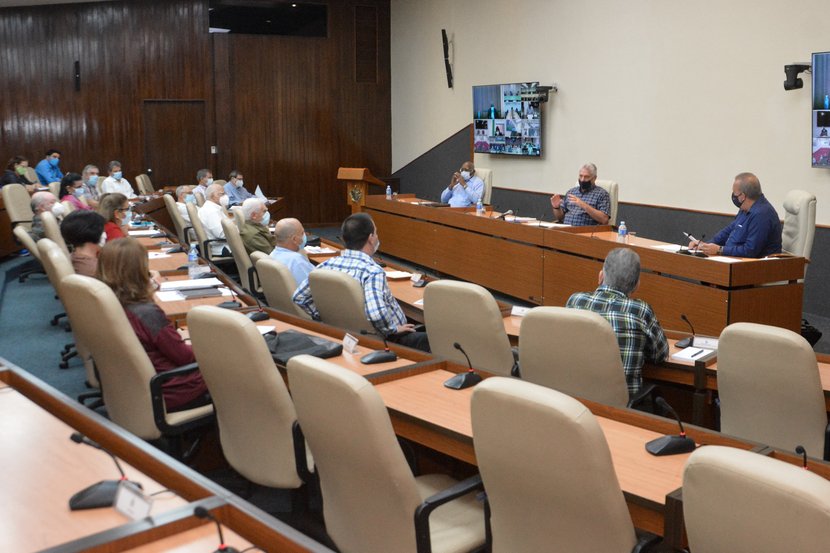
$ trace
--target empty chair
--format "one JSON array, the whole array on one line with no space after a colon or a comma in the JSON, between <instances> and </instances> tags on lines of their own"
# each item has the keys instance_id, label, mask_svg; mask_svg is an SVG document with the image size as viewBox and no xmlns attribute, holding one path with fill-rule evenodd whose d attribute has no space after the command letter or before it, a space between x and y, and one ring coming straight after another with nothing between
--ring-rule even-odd
<instances>
[{"instance_id":1,"label":"empty chair","mask_svg":"<svg viewBox=\"0 0 830 553\"><path fill-rule=\"evenodd\" d=\"M809 259L813 244L815 232L816 204L816 195L802 190L792 190L786 194L784 202L784 222L782 230L782 249L792 255L805 257Z\"/></svg>"},{"instance_id":2,"label":"empty chair","mask_svg":"<svg viewBox=\"0 0 830 553\"><path fill-rule=\"evenodd\" d=\"M48 184L49 193L50 191L56 198L60 198L59 192L60 190L60 183L59 181L55 181Z\"/></svg>"},{"instance_id":3,"label":"empty chair","mask_svg":"<svg viewBox=\"0 0 830 553\"><path fill-rule=\"evenodd\" d=\"M209 405L168 413L163 399L162 384L173 378L199 369L194 364L158 374L128 320L125 312L112 290L101 281L79 275L71 275L64 278L61 283L62 297L76 337L88 346L97 367L107 412L111 420L142 439L155 440L163 436L174 438L174 448L181 454L181 435L189 430L213 422L213 406Z\"/></svg>"},{"instance_id":4,"label":"empty chair","mask_svg":"<svg viewBox=\"0 0 830 553\"><path fill-rule=\"evenodd\" d=\"M35 170L33 167L26 166L26 172L25 176L29 182L33 183L39 187L39 179Z\"/></svg>"},{"instance_id":5,"label":"empty chair","mask_svg":"<svg viewBox=\"0 0 830 553\"><path fill-rule=\"evenodd\" d=\"M236 265L242 287L252 294L258 294L262 292L256 272L255 268L241 238L238 226L231 220L226 218L220 221L229 247Z\"/></svg>"},{"instance_id":6,"label":"empty chair","mask_svg":"<svg viewBox=\"0 0 830 553\"><path fill-rule=\"evenodd\" d=\"M475 175L479 177L484 183L484 190L482 198L482 202L486 204L490 204L491 200L493 184L493 173L492 169L480 167L475 167Z\"/></svg>"},{"instance_id":7,"label":"empty chair","mask_svg":"<svg viewBox=\"0 0 830 553\"><path fill-rule=\"evenodd\" d=\"M722 446L706 446L695 451L688 460L683 474L683 512L690 550L695 553L749 553L810 552L826 551L830 538L830 483L824 478L798 467L755 453Z\"/></svg>"},{"instance_id":8,"label":"empty chair","mask_svg":"<svg viewBox=\"0 0 830 553\"><path fill-rule=\"evenodd\" d=\"M58 245L68 257L69 253L68 248L60 231L60 228L56 218L49 210L40 214L43 225L45 236Z\"/></svg>"},{"instance_id":9,"label":"empty chair","mask_svg":"<svg viewBox=\"0 0 830 553\"><path fill-rule=\"evenodd\" d=\"M646 536L638 543L627 506L617 478L605 436L593 414L578 401L560 392L516 379L494 377L477 384L472 396L471 415L476 458L490 506L493 553L533 553L545 551L590 552L620 552L643 551L643 547L656 541L655 536Z\"/></svg>"},{"instance_id":10,"label":"empty chair","mask_svg":"<svg viewBox=\"0 0 830 553\"><path fill-rule=\"evenodd\" d=\"M304 319L311 319L307 313L292 301L292 296L298 285L295 280L290 270L286 265L259 252L254 252L262 254L262 258L256 261L256 268L267 304L271 307Z\"/></svg>"},{"instance_id":11,"label":"empty chair","mask_svg":"<svg viewBox=\"0 0 830 553\"><path fill-rule=\"evenodd\" d=\"M297 469L293 431L296 415L293 403L282 377L275 367L269 350L254 322L240 313L212 306L197 306L188 313L187 322L195 355L215 406L222 450L230 465L247 479L264 486L295 489L300 487L303 482ZM297 445L303 456L303 469L307 466L305 459L305 443Z\"/></svg>"},{"instance_id":12,"label":"empty chair","mask_svg":"<svg viewBox=\"0 0 830 553\"><path fill-rule=\"evenodd\" d=\"M144 174L140 174L135 177L138 193L144 195L153 195L155 191L151 182L148 175Z\"/></svg>"},{"instance_id":13,"label":"empty chair","mask_svg":"<svg viewBox=\"0 0 830 553\"><path fill-rule=\"evenodd\" d=\"M609 220L607 224L612 225L616 225L618 208L618 183L612 180L598 179L594 183L608 192L610 200L610 207Z\"/></svg>"},{"instance_id":14,"label":"empty chair","mask_svg":"<svg viewBox=\"0 0 830 553\"><path fill-rule=\"evenodd\" d=\"M515 363L514 356L505 329L502 315L491 293L479 285L449 280L440 280L429 283L424 290L424 315L431 352L466 367L467 362L463 354L453 346L458 342L469 356L473 367L501 375L510 375Z\"/></svg>"},{"instance_id":15,"label":"empty chair","mask_svg":"<svg viewBox=\"0 0 830 553\"><path fill-rule=\"evenodd\" d=\"M222 263L234 260L232 256L212 255L210 244L216 242L225 243L225 239L208 239L207 235L198 214L198 208L191 203L187 203L186 206L191 222L191 224L198 241L200 251L203 257L209 261Z\"/></svg>"},{"instance_id":16,"label":"empty chair","mask_svg":"<svg viewBox=\"0 0 830 553\"><path fill-rule=\"evenodd\" d=\"M13 228L13 233L23 246L25 248L31 252L36 259L40 260L40 255L36 243L29 234L24 227L19 225Z\"/></svg>"},{"instance_id":17,"label":"empty chair","mask_svg":"<svg viewBox=\"0 0 830 553\"><path fill-rule=\"evenodd\" d=\"M799 445L804 446L809 454L817 458L830 459L827 436L828 429L826 409L815 353L803 337L786 329L752 323L734 323L723 330L719 339L718 354L718 390L720 401L722 432L776 447L792 450Z\"/></svg>"},{"instance_id":18,"label":"empty chair","mask_svg":"<svg viewBox=\"0 0 830 553\"><path fill-rule=\"evenodd\" d=\"M12 225L14 227L21 224L25 229L30 230L34 214L31 207L31 201L29 193L24 186L20 184L13 183L3 186L1 190L4 205Z\"/></svg>"},{"instance_id":19,"label":"empty chair","mask_svg":"<svg viewBox=\"0 0 830 553\"><path fill-rule=\"evenodd\" d=\"M530 382L551 388L569 395L617 407L626 407L630 400L617 338L610 324L600 315L591 311L558 307L538 307L529 311L522 320L519 339L522 378Z\"/></svg>"},{"instance_id":20,"label":"empty chair","mask_svg":"<svg viewBox=\"0 0 830 553\"><path fill-rule=\"evenodd\" d=\"M314 302L323 323L357 332L363 331L374 333L375 329L371 322L367 318L365 311L365 302L363 289L357 280L344 272L326 269L316 269L309 274L309 284Z\"/></svg>"},{"instance_id":21,"label":"empty chair","mask_svg":"<svg viewBox=\"0 0 830 553\"><path fill-rule=\"evenodd\" d=\"M187 249L187 245L190 241L188 235L188 230L192 227L184 220L172 195L168 194L164 194L163 199L165 206L173 224L179 243L183 248Z\"/></svg>"},{"instance_id":22,"label":"empty chair","mask_svg":"<svg viewBox=\"0 0 830 553\"><path fill-rule=\"evenodd\" d=\"M288 361L288 378L300 425L314 457L323 497L323 511L327 532L342 553L401 553L431 550L437 552L466 552L484 544L484 518L481 506L470 491L477 488L480 481L477 477L464 488L442 500L446 504L431 513L426 520L423 516L431 508L423 506L436 500L433 495L457 483L445 475L413 476L398 443L383 401L373 385L364 378L349 370L307 355L299 355ZM419 536L416 550L416 527Z\"/></svg>"}]
</instances>

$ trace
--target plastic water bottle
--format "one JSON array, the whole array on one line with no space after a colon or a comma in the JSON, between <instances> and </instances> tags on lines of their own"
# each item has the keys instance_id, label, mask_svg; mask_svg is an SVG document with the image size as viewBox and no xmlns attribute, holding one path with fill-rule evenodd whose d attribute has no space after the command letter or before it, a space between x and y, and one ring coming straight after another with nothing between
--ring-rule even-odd
<instances>
[{"instance_id":1,"label":"plastic water bottle","mask_svg":"<svg viewBox=\"0 0 830 553\"><path fill-rule=\"evenodd\" d=\"M195 279L201 272L198 255L196 243L192 243L189 248L188 257L188 261L187 265L188 269L188 279Z\"/></svg>"},{"instance_id":2,"label":"plastic water bottle","mask_svg":"<svg viewBox=\"0 0 830 553\"><path fill-rule=\"evenodd\" d=\"M617 243L628 243L628 230L625 222L621 220L618 230Z\"/></svg>"},{"instance_id":3,"label":"plastic water bottle","mask_svg":"<svg viewBox=\"0 0 830 553\"><path fill-rule=\"evenodd\" d=\"M477 200L476 205L476 215L481 216L485 214L485 212L483 204L481 197L480 196Z\"/></svg>"},{"instance_id":4,"label":"plastic water bottle","mask_svg":"<svg viewBox=\"0 0 830 553\"><path fill-rule=\"evenodd\" d=\"M385 193L386 195L386 200L392 200L392 190L390 185L387 185Z\"/></svg>"}]
</instances>

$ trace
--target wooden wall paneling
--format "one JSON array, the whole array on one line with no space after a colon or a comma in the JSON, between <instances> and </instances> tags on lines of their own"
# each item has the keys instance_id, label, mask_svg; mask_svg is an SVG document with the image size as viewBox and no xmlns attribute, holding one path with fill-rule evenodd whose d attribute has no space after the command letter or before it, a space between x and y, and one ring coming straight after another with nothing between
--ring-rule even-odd
<instances>
[{"instance_id":1,"label":"wooden wall paneling","mask_svg":"<svg viewBox=\"0 0 830 553\"><path fill-rule=\"evenodd\" d=\"M381 240L381 251L385 254L396 256L435 270L436 227L428 222L402 218L379 211L370 209L364 211L371 215Z\"/></svg>"},{"instance_id":2,"label":"wooden wall paneling","mask_svg":"<svg viewBox=\"0 0 830 553\"><path fill-rule=\"evenodd\" d=\"M209 167L209 150L204 122L208 118L206 104L203 100L144 100L143 108L144 166L153 171L154 185L157 189L166 186L176 186L195 183L196 172L203 167Z\"/></svg>"},{"instance_id":3,"label":"wooden wall paneling","mask_svg":"<svg viewBox=\"0 0 830 553\"><path fill-rule=\"evenodd\" d=\"M732 293L729 308L729 323L748 321L757 322L786 328L800 334L801 318L802 314L801 309L803 298L803 283L787 286L775 285L737 290Z\"/></svg>"}]
</instances>

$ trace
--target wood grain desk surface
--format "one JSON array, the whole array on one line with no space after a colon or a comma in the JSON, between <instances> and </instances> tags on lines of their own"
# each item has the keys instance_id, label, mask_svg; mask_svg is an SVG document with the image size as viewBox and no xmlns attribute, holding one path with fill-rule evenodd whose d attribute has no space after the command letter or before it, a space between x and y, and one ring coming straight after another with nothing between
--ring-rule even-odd
<instances>
[{"instance_id":1,"label":"wood grain desk surface","mask_svg":"<svg viewBox=\"0 0 830 553\"><path fill-rule=\"evenodd\" d=\"M212 521L203 525L148 544L126 550L126 553L203 553L217 550L219 539L216 527ZM252 545L230 529L223 526L223 534L227 545L232 546L239 551Z\"/></svg>"},{"instance_id":2,"label":"wood grain desk surface","mask_svg":"<svg viewBox=\"0 0 830 553\"><path fill-rule=\"evenodd\" d=\"M645 443L663 435L652 431L602 417L596 417L606 436L612 456L616 473L622 490L660 505L664 504L666 495L682 486L682 471L689 454L664 457L655 457L644 450ZM473 449L470 403L474 387L463 390L452 390L443 386L443 382L455 374L444 370L437 370L377 385L377 390L390 410L421 421L439 431L446 431L464 441L467 447Z\"/></svg>"},{"instance_id":3,"label":"wood grain desk surface","mask_svg":"<svg viewBox=\"0 0 830 553\"><path fill-rule=\"evenodd\" d=\"M98 481L118 479L119 474L111 458L105 453L84 444L76 444L70 440L73 429L11 388L5 387L0 390L0 470L0 487L6 500L3 515L3 543L9 551L26 551L39 550L128 523L129 519L111 508L70 511L68 501L73 494ZM155 497L152 513L156 514L185 505L185 501L169 492ZM161 491L163 487L128 464L122 463L128 478L142 484L147 493Z\"/></svg>"}]
</instances>

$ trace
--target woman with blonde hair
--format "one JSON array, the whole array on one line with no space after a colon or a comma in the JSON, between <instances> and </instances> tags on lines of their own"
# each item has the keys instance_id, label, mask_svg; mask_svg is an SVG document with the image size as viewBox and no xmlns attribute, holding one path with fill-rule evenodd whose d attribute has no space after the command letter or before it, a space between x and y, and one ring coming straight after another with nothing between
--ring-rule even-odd
<instances>
[{"instance_id":1,"label":"woman with blonde hair","mask_svg":"<svg viewBox=\"0 0 830 553\"><path fill-rule=\"evenodd\" d=\"M106 244L100 254L98 262L98 278L111 287L124 309L131 325L152 363L157 373L164 372L196 361L190 344L186 344L160 308L154 302L155 282L150 276L147 249L133 238L126 237ZM163 385L164 402L168 411L178 411L208 404L211 400L200 372L193 372L170 380Z\"/></svg>"},{"instance_id":2,"label":"woman with blonde hair","mask_svg":"<svg viewBox=\"0 0 830 553\"><path fill-rule=\"evenodd\" d=\"M98 212L106 219L105 230L108 242L127 236L127 231L130 223L131 217L130 205L125 195L118 193L112 193L101 196L98 207Z\"/></svg>"}]
</instances>

